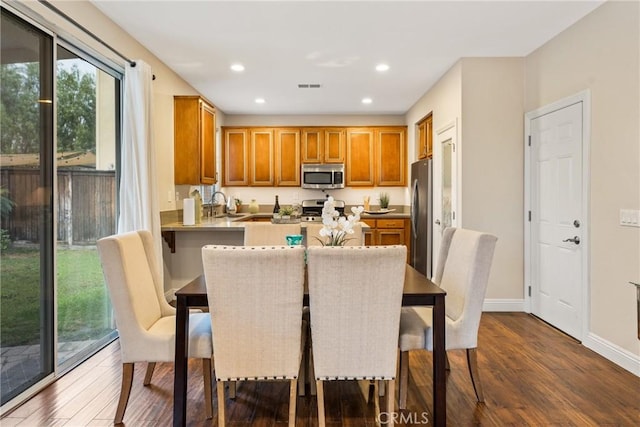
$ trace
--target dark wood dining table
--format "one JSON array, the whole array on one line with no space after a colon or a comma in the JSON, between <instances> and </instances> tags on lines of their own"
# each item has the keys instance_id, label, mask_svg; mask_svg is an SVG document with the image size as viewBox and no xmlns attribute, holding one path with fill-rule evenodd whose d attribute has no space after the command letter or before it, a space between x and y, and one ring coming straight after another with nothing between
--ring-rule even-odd
<instances>
[{"instance_id":1,"label":"dark wood dining table","mask_svg":"<svg viewBox=\"0 0 640 427\"><path fill-rule=\"evenodd\" d=\"M446 426L446 362L445 339L445 298L446 292L440 288L412 267L407 264L405 275L402 306L433 306L433 338L434 342L433 363L433 425L438 426ZM188 362L188 313L190 307L208 307L208 301L204 276L200 275L176 292L176 330L175 353L174 401L173 426L186 426ZM308 305L308 293L305 288L303 305Z\"/></svg>"}]
</instances>

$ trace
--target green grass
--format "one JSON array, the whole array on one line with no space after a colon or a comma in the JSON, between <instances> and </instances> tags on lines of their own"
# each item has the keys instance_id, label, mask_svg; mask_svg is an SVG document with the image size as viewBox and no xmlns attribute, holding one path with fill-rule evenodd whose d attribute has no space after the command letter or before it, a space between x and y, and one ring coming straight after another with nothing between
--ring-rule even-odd
<instances>
[{"instance_id":1,"label":"green grass","mask_svg":"<svg viewBox=\"0 0 640 427\"><path fill-rule=\"evenodd\" d=\"M96 339L111 331L111 312L103 279L101 266L95 247L76 249L58 248L57 259L58 341L70 341ZM0 346L5 347L19 345L38 344L40 335L40 261L38 249L13 248L2 252L0 259Z\"/></svg>"}]
</instances>

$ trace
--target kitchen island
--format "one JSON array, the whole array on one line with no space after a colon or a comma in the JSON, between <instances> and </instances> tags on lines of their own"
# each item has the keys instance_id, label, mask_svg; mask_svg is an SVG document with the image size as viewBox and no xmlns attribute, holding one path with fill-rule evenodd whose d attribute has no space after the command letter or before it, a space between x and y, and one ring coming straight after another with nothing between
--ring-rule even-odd
<instances>
[{"instance_id":1,"label":"kitchen island","mask_svg":"<svg viewBox=\"0 0 640 427\"><path fill-rule=\"evenodd\" d=\"M260 212L256 214L244 213L215 218L211 217L203 219L201 223L194 225L185 225L180 221L167 222L163 224L161 229L164 242L163 247L164 275L164 287L168 297L173 298L173 292L186 284L195 277L203 273L201 257L201 248L206 245L242 245L244 241L244 227L247 222L258 221L270 221L273 214ZM401 211L380 215L373 215L363 214L361 223L366 237L371 230L368 224L372 218L379 219L385 218L392 219L408 219L409 214ZM307 221L300 221L302 232L306 242L306 231Z\"/></svg>"}]
</instances>

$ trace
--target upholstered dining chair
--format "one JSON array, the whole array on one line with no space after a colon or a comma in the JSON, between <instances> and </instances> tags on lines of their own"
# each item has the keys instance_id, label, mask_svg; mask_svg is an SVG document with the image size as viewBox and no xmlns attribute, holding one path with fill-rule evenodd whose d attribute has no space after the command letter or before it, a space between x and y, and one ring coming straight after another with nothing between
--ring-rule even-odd
<instances>
[{"instance_id":1,"label":"upholstered dining chair","mask_svg":"<svg viewBox=\"0 0 640 427\"><path fill-rule=\"evenodd\" d=\"M329 246L313 246L308 248L307 260L313 366L317 392L318 420L321 427L325 425L325 415L323 382L334 380L373 380L386 382L386 412L394 412L394 399L399 323L405 274L406 246L353 246L349 247ZM380 405L376 405L376 411L380 412Z\"/></svg>"},{"instance_id":2,"label":"upholstered dining chair","mask_svg":"<svg viewBox=\"0 0 640 427\"><path fill-rule=\"evenodd\" d=\"M288 380L290 384L289 426L295 426L296 416L296 396L297 378L301 363L303 332L302 310L304 291L304 246L215 246L207 245L201 250L213 331L213 343L216 354L214 361L218 400L218 426L225 426L225 403L224 382L245 381Z\"/></svg>"},{"instance_id":3,"label":"upholstered dining chair","mask_svg":"<svg viewBox=\"0 0 640 427\"><path fill-rule=\"evenodd\" d=\"M98 240L97 245L105 279L114 311L120 342L123 371L121 390L114 423L120 425L124 416L131 390L134 372L134 363L147 362L147 369L143 384L149 386L156 362L173 362L175 353L175 309L168 304L164 296L163 287L158 274L159 265L155 256L152 234L145 230L140 230L107 237ZM189 319L189 357L202 359L204 381L205 407L207 419L212 417L211 371L212 345L210 317L208 313L191 313Z\"/></svg>"},{"instance_id":4,"label":"upholstered dining chair","mask_svg":"<svg viewBox=\"0 0 640 427\"><path fill-rule=\"evenodd\" d=\"M271 245L286 245L286 235L301 234L301 227L299 223L295 224L273 224L270 222L246 222L244 228L244 246Z\"/></svg>"},{"instance_id":5,"label":"upholstered dining chair","mask_svg":"<svg viewBox=\"0 0 640 427\"><path fill-rule=\"evenodd\" d=\"M319 239L323 240L327 239L320 236L320 231L324 225L320 224L315 224L309 223L306 227L306 246L323 246ZM348 235L344 246L360 246L364 245L362 226L359 222L353 228L354 233Z\"/></svg>"},{"instance_id":6,"label":"upholstered dining chair","mask_svg":"<svg viewBox=\"0 0 640 427\"><path fill-rule=\"evenodd\" d=\"M485 293L497 238L490 234L459 228L446 228L443 233L434 282L447 292L445 327L446 350L465 349L472 383L478 401L483 403L484 397L479 375L477 360L477 338ZM399 387L399 407L403 410L406 406L408 380L408 351L418 349L433 350L433 337L431 309L424 307L407 307L402 309L400 325L399 345L401 353Z\"/></svg>"}]
</instances>

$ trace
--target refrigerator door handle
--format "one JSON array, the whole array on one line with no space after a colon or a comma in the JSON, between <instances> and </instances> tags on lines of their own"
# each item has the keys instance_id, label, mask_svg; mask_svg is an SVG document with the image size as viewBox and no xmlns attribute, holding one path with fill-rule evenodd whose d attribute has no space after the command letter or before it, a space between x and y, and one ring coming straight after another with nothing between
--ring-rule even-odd
<instances>
[{"instance_id":1,"label":"refrigerator door handle","mask_svg":"<svg viewBox=\"0 0 640 427\"><path fill-rule=\"evenodd\" d=\"M412 231L414 238L418 237L417 223L418 219L418 211L419 203L418 180L414 179L412 187L412 194L411 217L411 221Z\"/></svg>"}]
</instances>

